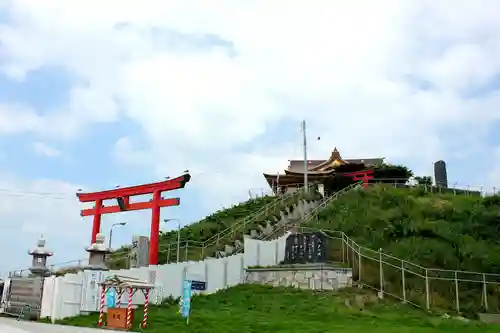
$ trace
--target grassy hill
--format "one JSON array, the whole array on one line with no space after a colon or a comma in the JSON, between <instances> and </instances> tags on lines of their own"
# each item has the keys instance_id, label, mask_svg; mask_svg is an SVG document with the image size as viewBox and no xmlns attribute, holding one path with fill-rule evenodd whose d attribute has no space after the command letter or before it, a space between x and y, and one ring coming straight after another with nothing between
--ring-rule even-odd
<instances>
[{"instance_id":1,"label":"grassy hill","mask_svg":"<svg viewBox=\"0 0 500 333\"><path fill-rule=\"evenodd\" d=\"M444 333L448 332L473 333L487 333L500 332L500 327L484 325L474 322L467 323L454 319L442 319L435 315L429 315L410 306L388 300L377 300L374 295L364 291L362 304L356 301L362 294L357 288L327 293L320 293L288 288L277 288L255 285L241 285L212 295L194 297L192 301L192 312L188 326L177 312L178 306L169 304L153 307L149 312L150 326L142 332L158 333L162 332L233 333L256 332L294 332L321 333L332 332L357 333L361 332L380 333ZM98 315L90 315L71 318L60 321L60 324L91 327L96 327ZM141 310L136 312L134 326L136 331L142 316Z\"/></svg>"},{"instance_id":2,"label":"grassy hill","mask_svg":"<svg viewBox=\"0 0 500 333\"><path fill-rule=\"evenodd\" d=\"M305 224L311 227L342 231L361 245L375 250L381 248L383 252L428 268L436 268L448 270L462 270L476 272L500 273L500 196L487 197L432 193L420 188L396 188L380 185L375 185L367 190L353 190L343 195L323 210L316 219ZM482 278L492 282L500 282L500 277L477 274L459 274L459 279L466 279L471 281L459 283L460 305L461 311L475 312L484 310ZM427 271L432 277L429 288L432 294L432 305L451 309L455 309L455 289L452 272ZM400 261L390 259L384 270L384 278L387 290L398 295L402 294L401 280ZM408 285L414 284L413 289L419 291L413 300L423 306L426 300L422 296L425 289L424 280L425 270L419 270L420 277L407 273ZM378 287L380 283L378 264L373 260L364 260L365 264L363 277L363 281ZM500 312L498 301L499 285L491 283L487 287L489 311ZM339 260L339 246L337 243L330 254ZM377 252L365 255L377 258ZM449 279L447 281L435 279L440 277Z\"/></svg>"}]
</instances>

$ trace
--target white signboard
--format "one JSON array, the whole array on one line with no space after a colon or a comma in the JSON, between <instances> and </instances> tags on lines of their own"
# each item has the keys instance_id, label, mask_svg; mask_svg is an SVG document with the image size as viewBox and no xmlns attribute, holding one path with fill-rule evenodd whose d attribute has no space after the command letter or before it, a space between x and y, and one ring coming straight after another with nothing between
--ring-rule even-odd
<instances>
[{"instance_id":1,"label":"white signboard","mask_svg":"<svg viewBox=\"0 0 500 333\"><path fill-rule=\"evenodd\" d=\"M104 275L102 271L94 271L88 270L83 272L84 274L82 286L81 311L90 312L99 312L100 288L98 283L102 281Z\"/></svg>"}]
</instances>

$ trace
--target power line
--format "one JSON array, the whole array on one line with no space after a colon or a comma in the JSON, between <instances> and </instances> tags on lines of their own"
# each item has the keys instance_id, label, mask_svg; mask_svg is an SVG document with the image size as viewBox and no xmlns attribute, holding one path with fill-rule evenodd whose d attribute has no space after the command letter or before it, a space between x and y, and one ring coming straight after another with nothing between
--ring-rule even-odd
<instances>
[{"instance_id":1,"label":"power line","mask_svg":"<svg viewBox=\"0 0 500 333\"><path fill-rule=\"evenodd\" d=\"M59 197L46 195L46 196L37 195L33 195L28 193L27 194L15 193L0 193L0 196L17 197L31 199L38 199L45 200L43 199L52 200L74 200L74 197Z\"/></svg>"}]
</instances>

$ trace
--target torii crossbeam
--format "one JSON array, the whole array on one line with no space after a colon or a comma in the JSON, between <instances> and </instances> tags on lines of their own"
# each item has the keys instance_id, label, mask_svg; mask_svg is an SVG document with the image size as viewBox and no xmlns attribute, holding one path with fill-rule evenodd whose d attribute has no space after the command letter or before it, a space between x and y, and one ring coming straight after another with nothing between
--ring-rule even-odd
<instances>
[{"instance_id":1,"label":"torii crossbeam","mask_svg":"<svg viewBox=\"0 0 500 333\"><path fill-rule=\"evenodd\" d=\"M121 212L148 209L152 209L152 215L150 236L149 265L158 265L158 247L160 208L162 207L177 206L181 203L179 198L172 198L166 199L162 198L162 192L184 188L186 184L190 180L191 176L187 173L179 177L160 182L114 189L99 192L85 193L76 193L80 202L94 202L95 204L93 208L81 210L81 216L94 216L91 240L91 244L95 243L96 239L96 235L100 232L101 220L101 215ZM145 194L152 194L153 198L148 202L144 202L130 203L130 197ZM109 206L103 206L103 200L116 199L118 204Z\"/></svg>"}]
</instances>

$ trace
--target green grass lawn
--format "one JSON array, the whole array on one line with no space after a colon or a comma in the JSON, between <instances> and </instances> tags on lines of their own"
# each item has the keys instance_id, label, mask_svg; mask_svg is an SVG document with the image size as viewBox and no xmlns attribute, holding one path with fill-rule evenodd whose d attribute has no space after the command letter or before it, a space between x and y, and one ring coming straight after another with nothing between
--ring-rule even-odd
<instances>
[{"instance_id":1,"label":"green grass lawn","mask_svg":"<svg viewBox=\"0 0 500 333\"><path fill-rule=\"evenodd\" d=\"M133 330L153 333L170 332L228 333L259 332L293 332L316 333L322 332L363 333L432 333L436 332L471 333L479 333L500 332L500 326L483 325L477 322L466 323L455 319L442 319L436 315L431 315L407 305L400 304L389 299L383 301L377 300L367 290L362 292L370 296L371 302L365 303L363 310L355 306L354 297L362 293L357 288L328 293L318 293L288 288L275 288L257 285L242 285L212 295L195 297L192 302L192 312L189 324L177 313L178 307L165 305L150 309L149 327L143 330L137 329L142 318L142 311L137 311ZM91 315L65 319L57 323L61 324L91 327L96 327L98 315Z\"/></svg>"}]
</instances>

